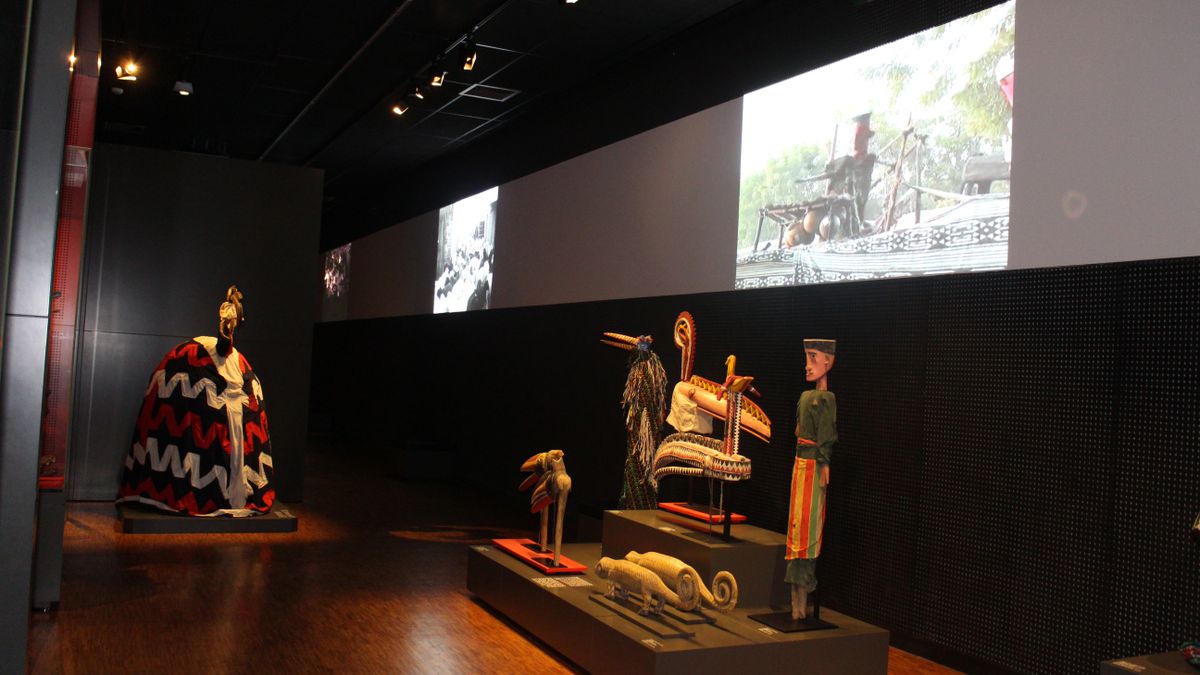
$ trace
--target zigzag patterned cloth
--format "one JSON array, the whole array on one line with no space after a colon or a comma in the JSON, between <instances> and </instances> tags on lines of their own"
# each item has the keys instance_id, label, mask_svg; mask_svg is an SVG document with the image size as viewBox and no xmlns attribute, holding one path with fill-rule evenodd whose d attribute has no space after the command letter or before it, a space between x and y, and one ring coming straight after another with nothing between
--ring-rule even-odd
<instances>
[{"instance_id":1,"label":"zigzag patterned cloth","mask_svg":"<svg viewBox=\"0 0 1200 675\"><path fill-rule=\"evenodd\" d=\"M147 504L174 513L203 516L247 516L268 512L276 496L271 481L273 467L267 420L261 385L247 360L233 348L224 358L216 352L216 337L198 337L173 348L158 365L150 379L135 426L117 501Z\"/></svg>"}]
</instances>

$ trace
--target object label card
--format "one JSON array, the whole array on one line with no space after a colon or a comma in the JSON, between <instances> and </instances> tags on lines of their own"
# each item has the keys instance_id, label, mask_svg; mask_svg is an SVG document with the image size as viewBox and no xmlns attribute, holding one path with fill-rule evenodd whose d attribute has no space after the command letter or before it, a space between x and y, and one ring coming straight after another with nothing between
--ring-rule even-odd
<instances>
[{"instance_id":1,"label":"object label card","mask_svg":"<svg viewBox=\"0 0 1200 675\"><path fill-rule=\"evenodd\" d=\"M582 577L574 576L564 576L557 580L561 585L573 587L589 587L593 585L590 581Z\"/></svg>"},{"instance_id":2,"label":"object label card","mask_svg":"<svg viewBox=\"0 0 1200 675\"><path fill-rule=\"evenodd\" d=\"M534 583L544 588L550 589L551 588L561 588L565 587L565 584L558 580L550 577L534 577L529 579Z\"/></svg>"},{"instance_id":3,"label":"object label card","mask_svg":"<svg viewBox=\"0 0 1200 675\"><path fill-rule=\"evenodd\" d=\"M763 626L765 627L760 627L756 630L766 635L773 635L778 633L778 631L770 627Z\"/></svg>"}]
</instances>

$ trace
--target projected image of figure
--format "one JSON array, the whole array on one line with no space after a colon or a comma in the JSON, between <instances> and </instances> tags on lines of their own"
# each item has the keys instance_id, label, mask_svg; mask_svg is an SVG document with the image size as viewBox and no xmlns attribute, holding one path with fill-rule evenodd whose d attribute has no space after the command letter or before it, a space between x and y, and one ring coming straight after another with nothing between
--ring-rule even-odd
<instances>
[{"instance_id":1,"label":"projected image of figure","mask_svg":"<svg viewBox=\"0 0 1200 675\"><path fill-rule=\"evenodd\" d=\"M351 243L326 251L323 256L323 284L324 292L321 300L320 317L322 321L340 321L348 318L348 309L349 283L351 252Z\"/></svg>"},{"instance_id":2,"label":"projected image of figure","mask_svg":"<svg viewBox=\"0 0 1200 675\"><path fill-rule=\"evenodd\" d=\"M437 267L438 275L435 282L434 313L456 312L489 308L494 257L494 242L498 188L494 188L441 209L439 213L439 241Z\"/></svg>"},{"instance_id":3,"label":"projected image of figure","mask_svg":"<svg viewBox=\"0 0 1200 675\"><path fill-rule=\"evenodd\" d=\"M742 158L736 287L749 288L1005 268L1007 256L1013 94L1014 2L1009 2L824 67L747 95L744 99Z\"/></svg>"}]
</instances>

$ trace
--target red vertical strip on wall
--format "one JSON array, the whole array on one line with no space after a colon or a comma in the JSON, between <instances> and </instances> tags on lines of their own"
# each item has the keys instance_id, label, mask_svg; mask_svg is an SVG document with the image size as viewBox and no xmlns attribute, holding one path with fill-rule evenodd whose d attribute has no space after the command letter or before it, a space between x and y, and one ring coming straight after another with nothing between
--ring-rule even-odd
<instances>
[{"instance_id":1,"label":"red vertical strip on wall","mask_svg":"<svg viewBox=\"0 0 1200 675\"><path fill-rule=\"evenodd\" d=\"M94 31L94 49L80 49L81 45L92 47L84 37L94 16L94 0L80 2L77 29L76 66L71 81L50 304L49 331L46 359L46 380L39 462L39 489L58 490L63 488L69 438L74 358L76 344L85 219L91 154L93 148L99 72L91 72L98 56L98 22L90 26Z\"/></svg>"}]
</instances>

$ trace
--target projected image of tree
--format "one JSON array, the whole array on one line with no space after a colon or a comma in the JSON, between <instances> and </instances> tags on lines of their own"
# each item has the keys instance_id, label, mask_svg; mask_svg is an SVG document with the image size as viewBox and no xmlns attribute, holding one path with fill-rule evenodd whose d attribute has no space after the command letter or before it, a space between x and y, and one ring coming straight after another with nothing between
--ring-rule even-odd
<instances>
[{"instance_id":1,"label":"projected image of tree","mask_svg":"<svg viewBox=\"0 0 1200 675\"><path fill-rule=\"evenodd\" d=\"M744 100L739 224L736 287L745 288L1004 268L1007 258L1014 35L1014 4L1010 2L860 54L747 95Z\"/></svg>"}]
</instances>

